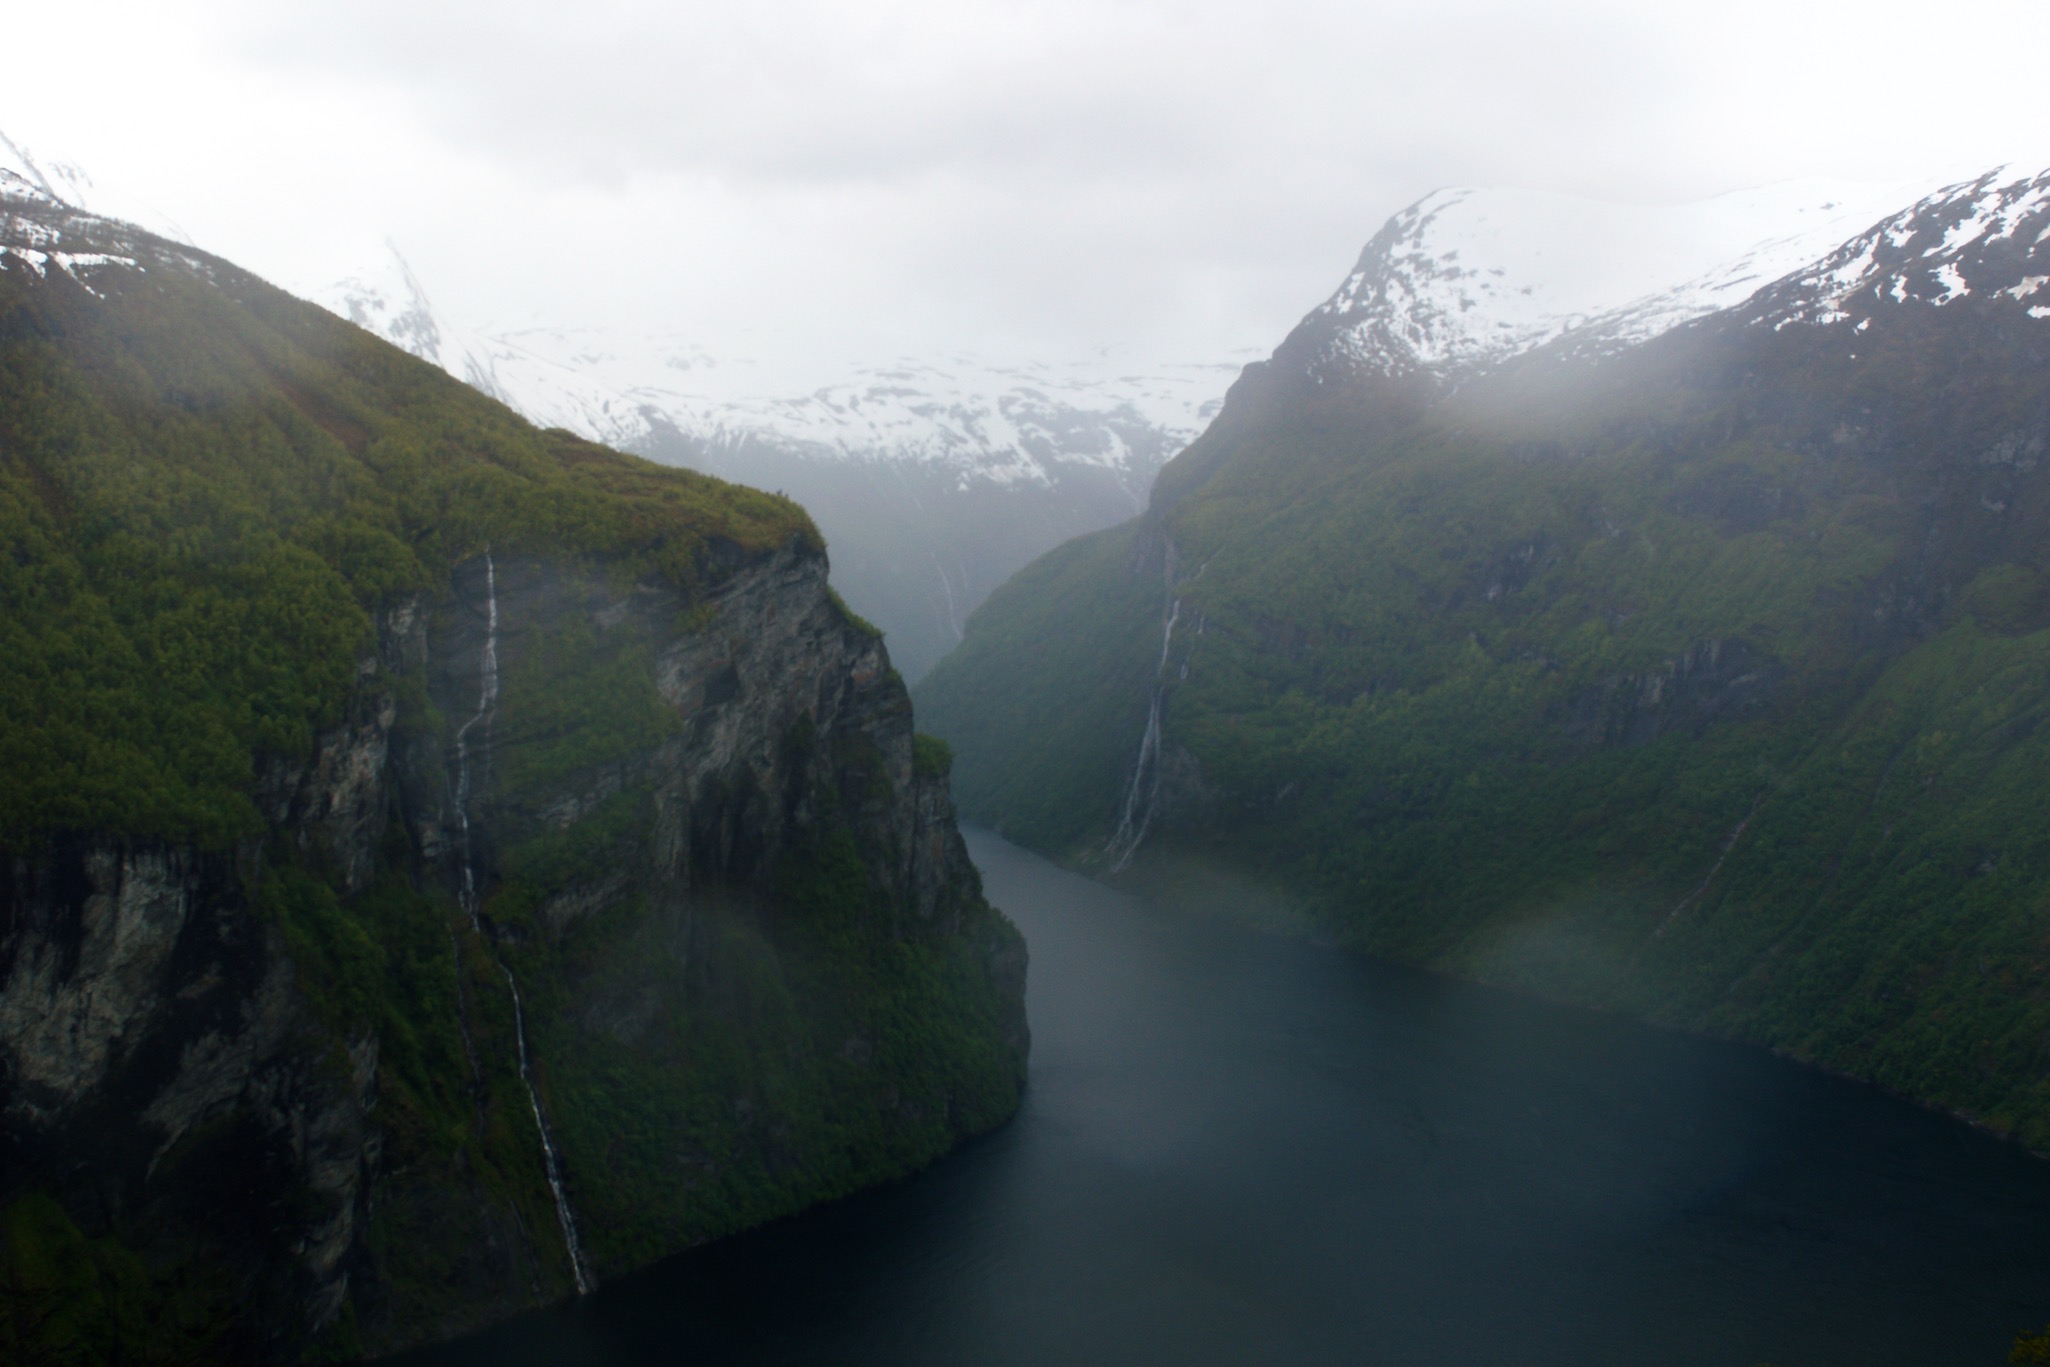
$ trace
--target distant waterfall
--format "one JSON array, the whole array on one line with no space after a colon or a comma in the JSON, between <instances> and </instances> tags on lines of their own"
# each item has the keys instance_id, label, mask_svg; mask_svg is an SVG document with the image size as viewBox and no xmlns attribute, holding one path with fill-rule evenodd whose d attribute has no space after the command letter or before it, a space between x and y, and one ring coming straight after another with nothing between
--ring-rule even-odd
<instances>
[{"instance_id":1,"label":"distant waterfall","mask_svg":"<svg viewBox=\"0 0 2050 1367\"><path fill-rule=\"evenodd\" d=\"M1175 594L1177 559L1173 541L1165 539L1165 593L1161 649L1151 696L1147 720L1118 825L1105 849L1113 873L1126 869L1147 833L1156 808L1161 782L1161 716L1166 686L1169 653L1181 603Z\"/></svg>"},{"instance_id":2,"label":"distant waterfall","mask_svg":"<svg viewBox=\"0 0 2050 1367\"><path fill-rule=\"evenodd\" d=\"M488 551L485 556L487 572L487 634L480 660L481 689L478 707L472 717L458 730L455 741L456 767L455 812L459 830L462 859L461 901L474 927L480 930L468 809L471 783L468 755L469 734L481 724L486 724L495 709L500 689L497 652L498 612L495 591L495 565Z\"/></svg>"},{"instance_id":3,"label":"distant waterfall","mask_svg":"<svg viewBox=\"0 0 2050 1367\"><path fill-rule=\"evenodd\" d=\"M1701 899L1740 841L1754 818L1766 794L1762 793L1755 798L1748 812L1727 837L1715 860L1698 886L1669 911L1653 933L1653 940L1662 937L1671 924L1685 911Z\"/></svg>"},{"instance_id":4,"label":"distant waterfall","mask_svg":"<svg viewBox=\"0 0 2050 1367\"><path fill-rule=\"evenodd\" d=\"M938 562L936 554L929 552L929 556L940 579L946 604L947 625L957 643L965 638L965 631L947 571ZM967 587L966 575L964 570L964 593Z\"/></svg>"},{"instance_id":5,"label":"distant waterfall","mask_svg":"<svg viewBox=\"0 0 2050 1367\"><path fill-rule=\"evenodd\" d=\"M1120 822L1106 848L1114 873L1127 867L1149 828L1159 787L1159 746L1162 688L1156 683L1152 696L1149 713L1132 779L1122 808Z\"/></svg>"},{"instance_id":6,"label":"distant waterfall","mask_svg":"<svg viewBox=\"0 0 2050 1367\"><path fill-rule=\"evenodd\" d=\"M487 635L481 657L481 690L477 711L457 732L455 744L456 771L455 808L461 848L461 903L474 930L487 945L494 943L485 935L480 919L468 809L471 785L468 742L471 731L481 724L488 726L499 696L498 639L499 614L495 588L495 565L487 550ZM562 1178L558 1153L531 1075L522 1000L512 971L492 946L493 958L505 979L514 1012L520 1079L525 1087L540 1138L545 1174L552 1192L578 1295L589 1294L590 1282L575 1219Z\"/></svg>"}]
</instances>

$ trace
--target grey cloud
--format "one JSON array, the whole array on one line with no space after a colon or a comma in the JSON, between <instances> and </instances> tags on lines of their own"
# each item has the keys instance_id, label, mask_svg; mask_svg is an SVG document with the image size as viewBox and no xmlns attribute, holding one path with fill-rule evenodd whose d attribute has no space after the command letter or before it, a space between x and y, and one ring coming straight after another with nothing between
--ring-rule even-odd
<instances>
[{"instance_id":1,"label":"grey cloud","mask_svg":"<svg viewBox=\"0 0 2050 1367\"><path fill-rule=\"evenodd\" d=\"M1335 150L1442 166L1469 160L1484 141L1501 160L1558 161L1548 149L1575 143L1570 159L1585 159L1589 112L1629 104L1644 123L1665 88L1618 52L1658 36L1598 5L1539 11L1500 3L1338 5L1291 0L1264 5L1177 4L852 6L801 1L660 9L627 2L579 6L573 18L553 5L450 3L425 11L397 0L339 6L271 6L255 17L254 49L269 61L313 64L387 89L445 134L492 155L544 164L554 173L609 179L636 173L710 172L742 179L893 182L963 168L1056 183L1075 178L1213 176L1223 169L1327 157Z\"/></svg>"},{"instance_id":2,"label":"grey cloud","mask_svg":"<svg viewBox=\"0 0 2050 1367\"><path fill-rule=\"evenodd\" d=\"M1277 0L1261 5L1155 0L797 0L541 3L536 0L198 0L173 12L135 0L108 0L90 45L55 8L25 10L9 31L39 62L10 72L9 97L100 124L104 180L132 171L208 245L298 275L340 224L398 236L454 313L678 327L712 341L753 323L790 332L837 329L944 348L1009 338L1052 355L1118 341L1197 359L1269 343L1334 285L1382 218L1444 183L1512 184L1636 199L1686 198L1786 175L1918 175L1934 154L1990 163L2003 131L2039 125L2033 88L1945 45L1944 15L1894 0L1734 0L1694 8L1641 0ZM2050 9L2021 0L1987 0L1974 23L2016 53L2050 40Z\"/></svg>"}]
</instances>

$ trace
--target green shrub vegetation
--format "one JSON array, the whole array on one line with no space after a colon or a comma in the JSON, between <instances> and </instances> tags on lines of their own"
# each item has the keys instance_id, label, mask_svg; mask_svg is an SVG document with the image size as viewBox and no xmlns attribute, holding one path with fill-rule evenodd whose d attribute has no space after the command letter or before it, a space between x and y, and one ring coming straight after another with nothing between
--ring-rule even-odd
<instances>
[{"instance_id":1,"label":"green shrub vegetation","mask_svg":"<svg viewBox=\"0 0 2050 1367\"><path fill-rule=\"evenodd\" d=\"M953 761L952 749L944 740L924 733L917 733L914 737L913 753L914 771L918 776L926 778L944 778L950 773Z\"/></svg>"},{"instance_id":2,"label":"green shrub vegetation","mask_svg":"<svg viewBox=\"0 0 2050 1367\"><path fill-rule=\"evenodd\" d=\"M220 1290L188 1274L182 1282L168 1285L113 1239L87 1239L55 1200L33 1193L0 1210L0 1353L11 1363L49 1364L53 1367L93 1367L100 1363L181 1365L212 1363L222 1321Z\"/></svg>"}]
</instances>

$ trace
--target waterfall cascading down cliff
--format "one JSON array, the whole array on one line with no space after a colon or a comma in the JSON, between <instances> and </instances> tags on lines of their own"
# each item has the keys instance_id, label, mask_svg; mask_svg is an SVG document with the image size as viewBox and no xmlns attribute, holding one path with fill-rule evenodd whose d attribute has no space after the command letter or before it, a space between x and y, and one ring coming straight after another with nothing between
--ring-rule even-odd
<instances>
[{"instance_id":1,"label":"waterfall cascading down cliff","mask_svg":"<svg viewBox=\"0 0 2050 1367\"><path fill-rule=\"evenodd\" d=\"M1123 871L1129 864L1150 827L1159 794L1161 779L1161 716L1168 677L1167 667L1174 629L1179 616L1180 599L1176 594L1177 555L1172 540L1164 539L1164 596L1162 645L1151 694L1148 716L1118 825L1105 849L1112 873Z\"/></svg>"},{"instance_id":2,"label":"waterfall cascading down cliff","mask_svg":"<svg viewBox=\"0 0 2050 1367\"><path fill-rule=\"evenodd\" d=\"M950 577L945 568L940 565L936 554L928 553L941 582L946 608L945 624L953 637L954 642L958 643L965 638L965 631L961 614L958 608ZM964 571L964 594L967 590L967 579Z\"/></svg>"},{"instance_id":3,"label":"waterfall cascading down cliff","mask_svg":"<svg viewBox=\"0 0 2050 1367\"><path fill-rule=\"evenodd\" d=\"M494 563L488 550L485 556L487 596L487 630L480 661L480 696L477 711L458 731L455 740L456 777L454 803L460 838L461 862L460 900L474 930L487 945L493 943L483 930L479 910L468 808L470 793L469 734L481 724L487 726L498 701L498 611ZM574 1215L563 1181L559 1156L532 1077L522 1001L515 976L493 947L493 958L505 979L514 1014L519 1076L526 1090L539 1135L545 1175L553 1195L577 1294L586 1295L592 1289Z\"/></svg>"}]
</instances>

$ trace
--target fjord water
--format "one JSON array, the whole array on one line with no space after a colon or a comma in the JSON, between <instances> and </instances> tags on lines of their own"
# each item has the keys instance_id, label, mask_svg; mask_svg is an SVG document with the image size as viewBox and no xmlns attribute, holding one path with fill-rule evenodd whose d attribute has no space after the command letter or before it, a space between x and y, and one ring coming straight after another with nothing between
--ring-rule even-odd
<instances>
[{"instance_id":1,"label":"fjord water","mask_svg":"<svg viewBox=\"0 0 2050 1367\"><path fill-rule=\"evenodd\" d=\"M671 1260L574 1304L404 1359L412 1367L671 1364L1477 1364L1755 1367L2003 1362L2014 1333L2050 1322L2050 1166L1954 1121L1763 1054L1404 970L1138 902L1071 875L987 833L969 832L991 899L1017 920L1031 947L1032 1078L1018 1120L912 1180Z\"/></svg>"}]
</instances>

